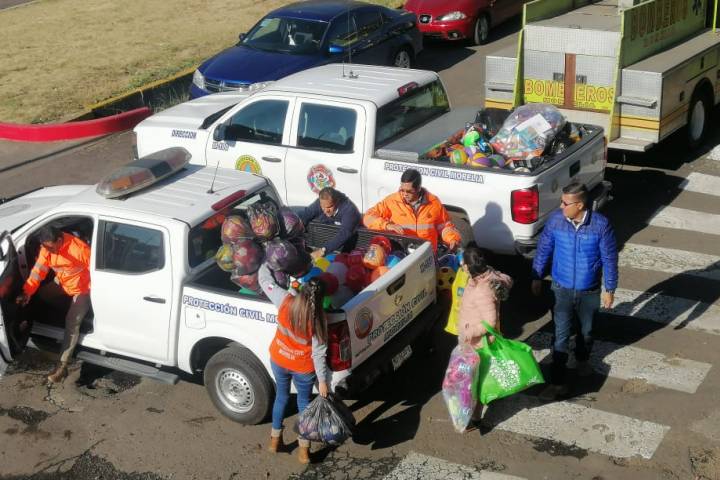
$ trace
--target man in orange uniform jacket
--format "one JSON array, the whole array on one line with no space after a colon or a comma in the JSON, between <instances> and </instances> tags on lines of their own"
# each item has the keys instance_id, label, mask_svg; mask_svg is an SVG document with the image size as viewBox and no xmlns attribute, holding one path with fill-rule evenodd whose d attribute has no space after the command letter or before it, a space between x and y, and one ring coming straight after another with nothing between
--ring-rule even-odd
<instances>
[{"instance_id":1,"label":"man in orange uniform jacket","mask_svg":"<svg viewBox=\"0 0 720 480\"><path fill-rule=\"evenodd\" d=\"M421 175L416 169L409 169L402 173L399 191L388 196L366 212L363 218L364 225L369 229L390 231L398 234L411 235L430 241L436 253L439 239L452 251L461 244L461 237L451 220L447 211L439 199L421 186Z\"/></svg>"},{"instance_id":2,"label":"man in orange uniform jacket","mask_svg":"<svg viewBox=\"0 0 720 480\"><path fill-rule=\"evenodd\" d=\"M78 341L80 326L91 307L90 296L90 247L83 241L52 226L46 226L39 230L37 236L41 246L36 262L29 275L23 287L23 292L17 299L17 303L24 306L28 304L32 295L36 292L51 269L55 272L55 280L65 294L73 298L65 319L65 330L59 366L47 378L52 383L61 383L67 375L67 366Z\"/></svg>"}]
</instances>

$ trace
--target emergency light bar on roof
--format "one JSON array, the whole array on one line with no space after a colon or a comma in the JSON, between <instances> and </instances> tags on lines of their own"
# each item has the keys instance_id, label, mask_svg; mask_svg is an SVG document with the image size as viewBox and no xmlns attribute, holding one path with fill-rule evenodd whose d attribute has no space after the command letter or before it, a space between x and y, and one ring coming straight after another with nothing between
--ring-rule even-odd
<instances>
[{"instance_id":1,"label":"emergency light bar on roof","mask_svg":"<svg viewBox=\"0 0 720 480\"><path fill-rule=\"evenodd\" d=\"M96 189L97 193L106 198L116 198L128 195L148 187L181 170L188 164L191 158L191 153L181 147L173 147L153 153L119 168L102 179Z\"/></svg>"}]
</instances>

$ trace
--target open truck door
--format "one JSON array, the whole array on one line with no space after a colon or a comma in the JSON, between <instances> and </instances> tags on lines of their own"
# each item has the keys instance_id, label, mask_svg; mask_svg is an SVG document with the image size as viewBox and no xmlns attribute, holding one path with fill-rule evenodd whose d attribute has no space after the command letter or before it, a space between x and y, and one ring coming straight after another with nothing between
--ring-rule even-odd
<instances>
[{"instance_id":1,"label":"open truck door","mask_svg":"<svg viewBox=\"0 0 720 480\"><path fill-rule=\"evenodd\" d=\"M23 319L21 315L21 307L17 305L15 300L21 291L23 281L19 269L17 252L9 232L5 231L0 236L0 375L5 368L25 347L30 335L31 327L29 320Z\"/></svg>"}]
</instances>

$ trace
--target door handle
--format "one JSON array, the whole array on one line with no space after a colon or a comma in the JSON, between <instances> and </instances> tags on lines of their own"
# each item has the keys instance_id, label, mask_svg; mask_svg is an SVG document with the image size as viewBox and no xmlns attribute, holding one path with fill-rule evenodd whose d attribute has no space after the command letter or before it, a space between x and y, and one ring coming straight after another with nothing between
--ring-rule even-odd
<instances>
[{"instance_id":1,"label":"door handle","mask_svg":"<svg viewBox=\"0 0 720 480\"><path fill-rule=\"evenodd\" d=\"M273 163L280 163L282 160L280 158L274 157L270 157L264 156L260 158L262 159L262 160Z\"/></svg>"},{"instance_id":2,"label":"door handle","mask_svg":"<svg viewBox=\"0 0 720 480\"><path fill-rule=\"evenodd\" d=\"M338 167L337 170L344 173L354 174L358 173L358 170L353 168L347 167Z\"/></svg>"},{"instance_id":3,"label":"door handle","mask_svg":"<svg viewBox=\"0 0 720 480\"><path fill-rule=\"evenodd\" d=\"M144 299L143 300L154 303L165 304L166 300L163 298L158 297L154 296L146 296L142 298Z\"/></svg>"}]
</instances>

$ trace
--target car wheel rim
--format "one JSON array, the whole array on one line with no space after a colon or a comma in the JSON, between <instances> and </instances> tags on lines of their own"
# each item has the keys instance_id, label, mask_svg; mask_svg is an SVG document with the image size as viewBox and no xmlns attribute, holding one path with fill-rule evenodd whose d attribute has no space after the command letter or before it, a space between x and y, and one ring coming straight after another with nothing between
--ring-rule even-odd
<instances>
[{"instance_id":1,"label":"car wheel rim","mask_svg":"<svg viewBox=\"0 0 720 480\"><path fill-rule=\"evenodd\" d=\"M220 371L216 377L216 389L219 394L220 400L227 409L237 413L246 413L253 408L255 401L253 388L245 375L243 375L239 370L227 368Z\"/></svg>"},{"instance_id":2,"label":"car wheel rim","mask_svg":"<svg viewBox=\"0 0 720 480\"><path fill-rule=\"evenodd\" d=\"M694 106L691 114L690 125L690 129L691 137L693 141L698 141L701 137L704 129L705 119L705 110L704 105L702 101L697 101Z\"/></svg>"},{"instance_id":3,"label":"car wheel rim","mask_svg":"<svg viewBox=\"0 0 720 480\"><path fill-rule=\"evenodd\" d=\"M402 68L410 68L411 64L409 52L403 50L398 52L395 58L394 66Z\"/></svg>"}]
</instances>

